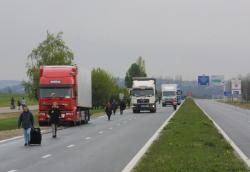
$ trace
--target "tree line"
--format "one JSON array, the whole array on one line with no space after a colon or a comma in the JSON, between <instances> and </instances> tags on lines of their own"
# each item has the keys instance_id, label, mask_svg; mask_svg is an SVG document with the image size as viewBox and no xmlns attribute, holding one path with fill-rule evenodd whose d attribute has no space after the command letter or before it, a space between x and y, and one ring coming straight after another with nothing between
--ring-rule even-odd
<instances>
[{"instance_id":1,"label":"tree line","mask_svg":"<svg viewBox=\"0 0 250 172\"><path fill-rule=\"evenodd\" d=\"M68 47L62 38L62 32L54 34L47 32L47 36L45 40L39 43L38 47L34 48L27 58L27 62L26 64L28 81L23 81L23 85L26 93L29 97L38 99L39 83L39 70L41 65L74 65L74 54L72 50ZM131 65L126 74L125 81L125 85L128 87L119 87L117 83L115 78L109 73L103 69L99 68L93 69L91 73L92 77L92 102L94 107L99 107L104 106L106 102L114 99L119 100L119 96L123 95L124 99L129 102L130 98L128 88L131 88L132 84L132 78L134 77L147 76L145 66L145 62L142 57L139 57L137 61Z\"/></svg>"}]
</instances>

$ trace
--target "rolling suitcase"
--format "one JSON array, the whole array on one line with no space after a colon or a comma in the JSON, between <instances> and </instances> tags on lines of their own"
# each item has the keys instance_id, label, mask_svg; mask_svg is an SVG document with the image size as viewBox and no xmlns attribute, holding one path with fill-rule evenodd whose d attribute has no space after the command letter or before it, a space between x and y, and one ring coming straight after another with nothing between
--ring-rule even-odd
<instances>
[{"instance_id":1,"label":"rolling suitcase","mask_svg":"<svg viewBox=\"0 0 250 172\"><path fill-rule=\"evenodd\" d=\"M41 145L42 138L42 134L41 133L40 128L33 128L31 129L31 133L30 144L33 145L37 145L35 144L40 145Z\"/></svg>"}]
</instances>

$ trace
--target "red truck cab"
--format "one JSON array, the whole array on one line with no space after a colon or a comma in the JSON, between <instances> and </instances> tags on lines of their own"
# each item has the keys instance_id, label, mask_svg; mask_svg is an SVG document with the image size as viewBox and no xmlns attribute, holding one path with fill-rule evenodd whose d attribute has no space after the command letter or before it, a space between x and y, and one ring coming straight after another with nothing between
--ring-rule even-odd
<instances>
[{"instance_id":1,"label":"red truck cab","mask_svg":"<svg viewBox=\"0 0 250 172\"><path fill-rule=\"evenodd\" d=\"M76 66L41 66L40 69L39 95L39 115L38 119L41 126L45 125L49 125L49 117L48 112L51 108L53 102L57 102L59 106L61 112L60 121L62 123L70 123L74 125L78 123L87 122L89 119L90 114L89 113L89 108L80 107L78 104L78 81L77 77L78 73L78 70Z\"/></svg>"}]
</instances>

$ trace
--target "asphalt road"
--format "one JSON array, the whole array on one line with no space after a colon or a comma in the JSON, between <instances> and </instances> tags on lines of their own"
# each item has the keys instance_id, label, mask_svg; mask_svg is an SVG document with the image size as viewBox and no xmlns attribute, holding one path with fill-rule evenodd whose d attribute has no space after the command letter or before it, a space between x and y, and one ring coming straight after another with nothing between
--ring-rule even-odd
<instances>
[{"instance_id":1,"label":"asphalt road","mask_svg":"<svg viewBox=\"0 0 250 172\"><path fill-rule=\"evenodd\" d=\"M0 114L5 113L10 113L21 112L21 110L18 110L17 106L16 109L10 109L10 107L0 107ZM29 109L32 110L37 110L38 108L38 106L36 105L32 106L29 106Z\"/></svg>"},{"instance_id":2,"label":"asphalt road","mask_svg":"<svg viewBox=\"0 0 250 172\"><path fill-rule=\"evenodd\" d=\"M130 109L123 115L112 116L112 121L107 121L106 116L95 119L92 120L90 124L65 129L58 132L58 138L52 139L51 134L47 134L43 135L42 146L37 146L23 147L23 139L20 139L0 144L0 172L53 172L57 171L64 172L77 172L81 171L88 172L118 172L122 170L151 137L155 132L171 114L174 110L170 107L166 108L158 108L157 113L148 113L132 114Z\"/></svg>"},{"instance_id":3,"label":"asphalt road","mask_svg":"<svg viewBox=\"0 0 250 172\"><path fill-rule=\"evenodd\" d=\"M248 158L250 158L250 111L233 106L217 102L210 100L195 100L201 107L204 110L209 114L212 118L225 132L235 143Z\"/></svg>"}]
</instances>

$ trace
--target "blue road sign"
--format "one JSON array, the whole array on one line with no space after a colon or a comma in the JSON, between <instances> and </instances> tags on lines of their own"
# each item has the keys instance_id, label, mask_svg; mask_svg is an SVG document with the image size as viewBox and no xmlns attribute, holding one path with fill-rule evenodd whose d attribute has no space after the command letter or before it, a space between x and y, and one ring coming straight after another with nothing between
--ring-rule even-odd
<instances>
[{"instance_id":1,"label":"blue road sign","mask_svg":"<svg viewBox=\"0 0 250 172\"><path fill-rule=\"evenodd\" d=\"M198 85L201 86L209 86L209 80L210 82L209 76L205 75L201 76L198 76Z\"/></svg>"},{"instance_id":2,"label":"blue road sign","mask_svg":"<svg viewBox=\"0 0 250 172\"><path fill-rule=\"evenodd\" d=\"M231 97L232 95L231 91L225 91L224 94L225 97Z\"/></svg>"}]
</instances>

